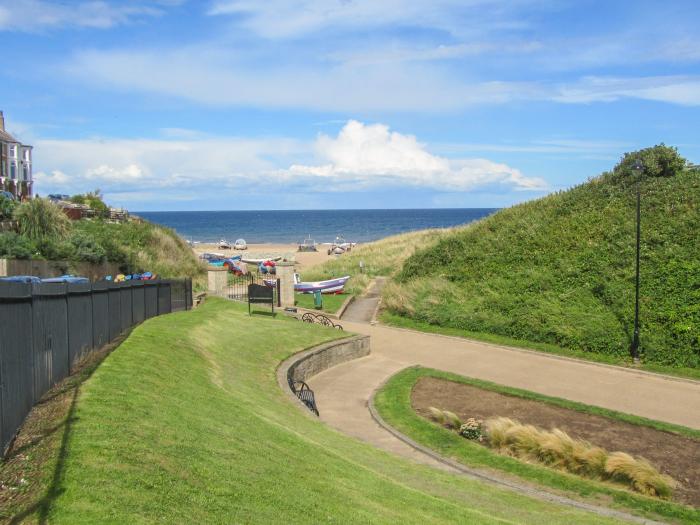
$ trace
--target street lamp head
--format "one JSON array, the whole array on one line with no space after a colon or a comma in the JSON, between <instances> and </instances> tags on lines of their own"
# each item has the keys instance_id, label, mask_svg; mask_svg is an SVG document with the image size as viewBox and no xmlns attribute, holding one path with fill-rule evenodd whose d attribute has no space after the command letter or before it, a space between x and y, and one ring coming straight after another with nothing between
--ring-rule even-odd
<instances>
[{"instance_id":1,"label":"street lamp head","mask_svg":"<svg viewBox=\"0 0 700 525\"><path fill-rule=\"evenodd\" d=\"M642 159L637 158L634 162L632 168L635 172L640 173L644 170L644 166L641 160Z\"/></svg>"}]
</instances>

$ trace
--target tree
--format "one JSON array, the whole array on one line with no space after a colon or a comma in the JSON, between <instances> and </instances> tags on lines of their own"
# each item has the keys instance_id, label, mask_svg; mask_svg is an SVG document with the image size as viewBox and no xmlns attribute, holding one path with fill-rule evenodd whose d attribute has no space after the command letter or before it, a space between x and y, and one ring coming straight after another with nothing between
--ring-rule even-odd
<instances>
[{"instance_id":1,"label":"tree","mask_svg":"<svg viewBox=\"0 0 700 525\"><path fill-rule=\"evenodd\" d=\"M22 203L14 210L14 217L18 224L19 233L32 241L44 241L48 239L62 239L67 235L71 227L70 220L63 212L60 207L45 199L36 198Z\"/></svg>"}]
</instances>

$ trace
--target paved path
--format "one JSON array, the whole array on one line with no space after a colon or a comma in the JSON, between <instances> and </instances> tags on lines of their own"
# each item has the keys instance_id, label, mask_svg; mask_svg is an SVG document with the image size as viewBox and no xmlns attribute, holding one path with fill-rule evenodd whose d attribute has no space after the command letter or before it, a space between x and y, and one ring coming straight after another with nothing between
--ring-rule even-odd
<instances>
[{"instance_id":1,"label":"paved path","mask_svg":"<svg viewBox=\"0 0 700 525\"><path fill-rule=\"evenodd\" d=\"M344 321L369 323L371 321L378 304L381 290L385 282L384 278L376 278L370 286L365 295L357 298L352 302L348 306L341 318Z\"/></svg>"},{"instance_id":2,"label":"paved path","mask_svg":"<svg viewBox=\"0 0 700 525\"><path fill-rule=\"evenodd\" d=\"M686 381L614 367L595 364L456 338L367 324L343 321L346 330L371 336L371 352L369 356L334 367L308 380L315 393L322 420L343 432L369 442L379 447L422 461L434 463L378 426L368 413L367 402L373 392L389 377L403 368L417 364L533 391L700 429L700 382Z\"/></svg>"}]
</instances>

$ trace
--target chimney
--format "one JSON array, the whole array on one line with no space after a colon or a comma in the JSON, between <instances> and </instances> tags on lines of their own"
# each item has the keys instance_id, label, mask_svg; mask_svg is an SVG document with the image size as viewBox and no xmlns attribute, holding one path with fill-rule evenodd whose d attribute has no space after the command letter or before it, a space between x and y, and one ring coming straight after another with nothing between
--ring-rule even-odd
<instances>
[{"instance_id":1,"label":"chimney","mask_svg":"<svg viewBox=\"0 0 700 525\"><path fill-rule=\"evenodd\" d=\"M5 131L5 125L3 112L0 109L0 131Z\"/></svg>"}]
</instances>

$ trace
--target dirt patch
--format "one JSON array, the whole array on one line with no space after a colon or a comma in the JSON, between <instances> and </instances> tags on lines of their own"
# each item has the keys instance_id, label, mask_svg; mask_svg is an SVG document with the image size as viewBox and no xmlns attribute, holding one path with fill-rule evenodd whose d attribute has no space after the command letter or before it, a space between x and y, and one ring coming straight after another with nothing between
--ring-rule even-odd
<instances>
[{"instance_id":1,"label":"dirt patch","mask_svg":"<svg viewBox=\"0 0 700 525\"><path fill-rule=\"evenodd\" d=\"M700 441L668 432L555 406L542 402L519 398L482 389L473 386L430 377L423 377L415 384L410 400L415 411L425 417L429 416L427 408L431 406L456 413L463 420L472 417L484 420L493 417L507 417L545 429L559 428L575 438L582 439L611 451L622 451L645 458L662 471L678 481L680 485L674 494L674 500L700 507Z\"/></svg>"}]
</instances>

